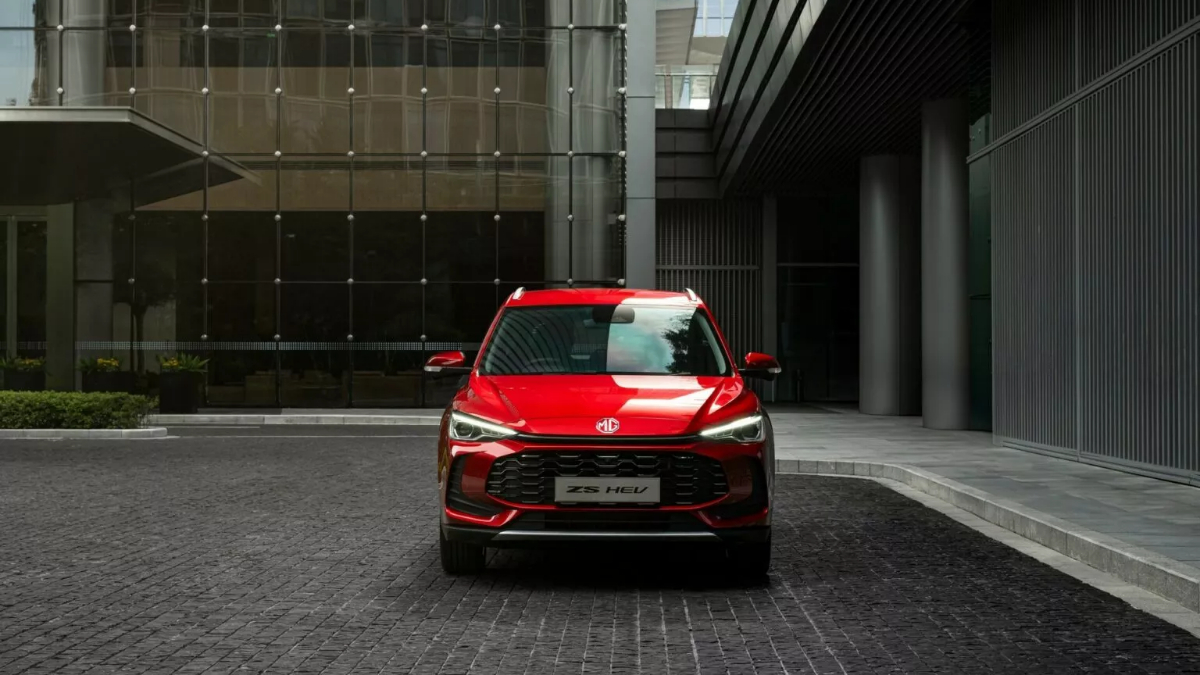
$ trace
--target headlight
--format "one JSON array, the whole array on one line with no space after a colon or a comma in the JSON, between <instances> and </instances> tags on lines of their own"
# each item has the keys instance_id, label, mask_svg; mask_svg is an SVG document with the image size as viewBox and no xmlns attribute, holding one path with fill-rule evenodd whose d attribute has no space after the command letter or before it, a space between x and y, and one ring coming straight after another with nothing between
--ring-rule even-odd
<instances>
[{"instance_id":1,"label":"headlight","mask_svg":"<svg viewBox=\"0 0 1200 675\"><path fill-rule=\"evenodd\" d=\"M764 422L762 414L755 414L701 430L700 435L709 440L728 440L741 443L746 443L762 441L764 437Z\"/></svg>"},{"instance_id":2,"label":"headlight","mask_svg":"<svg viewBox=\"0 0 1200 675\"><path fill-rule=\"evenodd\" d=\"M471 442L506 438L516 435L516 430L472 416L457 412L452 412L449 427L449 437L455 440Z\"/></svg>"}]
</instances>

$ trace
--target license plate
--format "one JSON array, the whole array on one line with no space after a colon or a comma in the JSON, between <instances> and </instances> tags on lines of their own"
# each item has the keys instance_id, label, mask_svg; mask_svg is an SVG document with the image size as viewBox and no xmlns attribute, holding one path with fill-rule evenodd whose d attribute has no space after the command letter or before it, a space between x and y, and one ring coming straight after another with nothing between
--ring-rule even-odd
<instances>
[{"instance_id":1,"label":"license plate","mask_svg":"<svg viewBox=\"0 0 1200 675\"><path fill-rule=\"evenodd\" d=\"M556 477L555 482L555 501L562 503L658 503L660 499L660 480L656 478L592 478Z\"/></svg>"}]
</instances>

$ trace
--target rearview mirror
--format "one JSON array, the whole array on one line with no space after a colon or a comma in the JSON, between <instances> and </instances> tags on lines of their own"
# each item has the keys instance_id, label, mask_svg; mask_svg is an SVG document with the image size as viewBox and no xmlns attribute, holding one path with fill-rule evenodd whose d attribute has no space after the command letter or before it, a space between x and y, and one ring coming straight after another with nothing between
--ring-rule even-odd
<instances>
[{"instance_id":1,"label":"rearview mirror","mask_svg":"<svg viewBox=\"0 0 1200 675\"><path fill-rule=\"evenodd\" d=\"M424 367L425 372L435 374L448 376L465 374L470 372L471 368L468 364L464 353L460 351L438 353L429 358Z\"/></svg>"},{"instance_id":2,"label":"rearview mirror","mask_svg":"<svg viewBox=\"0 0 1200 675\"><path fill-rule=\"evenodd\" d=\"M782 371L778 361L773 357L765 354L754 352L746 354L745 361L745 366L740 370L740 374L745 378L751 378L772 381Z\"/></svg>"}]
</instances>

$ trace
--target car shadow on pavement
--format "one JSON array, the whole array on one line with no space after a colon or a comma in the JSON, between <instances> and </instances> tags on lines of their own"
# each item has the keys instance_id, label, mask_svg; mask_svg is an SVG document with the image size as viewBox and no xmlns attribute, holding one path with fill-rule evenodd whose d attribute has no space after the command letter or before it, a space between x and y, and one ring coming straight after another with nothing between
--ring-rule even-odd
<instances>
[{"instance_id":1,"label":"car shadow on pavement","mask_svg":"<svg viewBox=\"0 0 1200 675\"><path fill-rule=\"evenodd\" d=\"M729 567L722 546L674 545L667 547L639 545L618 545L606 544L537 550L503 549L489 550L487 576L532 588L567 587L583 586L613 590L640 588L666 588L696 590L718 590L763 588L769 585L768 577L752 578L738 575Z\"/></svg>"}]
</instances>

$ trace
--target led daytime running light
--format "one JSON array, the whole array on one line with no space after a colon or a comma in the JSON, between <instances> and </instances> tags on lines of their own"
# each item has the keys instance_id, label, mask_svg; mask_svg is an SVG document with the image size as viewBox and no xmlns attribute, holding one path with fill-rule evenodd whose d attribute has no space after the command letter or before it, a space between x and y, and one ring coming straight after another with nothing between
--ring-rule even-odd
<instances>
[{"instance_id":1,"label":"led daytime running light","mask_svg":"<svg viewBox=\"0 0 1200 675\"><path fill-rule=\"evenodd\" d=\"M451 436L455 438L453 430L455 425L462 424L472 426L484 432L480 437L493 437L504 438L513 436L517 434L516 430L472 416L457 412L451 413Z\"/></svg>"},{"instance_id":2,"label":"led daytime running light","mask_svg":"<svg viewBox=\"0 0 1200 675\"><path fill-rule=\"evenodd\" d=\"M762 415L758 414L754 414L746 417L705 429L700 431L700 436L711 438L725 435L732 431L746 427L762 423Z\"/></svg>"}]
</instances>

